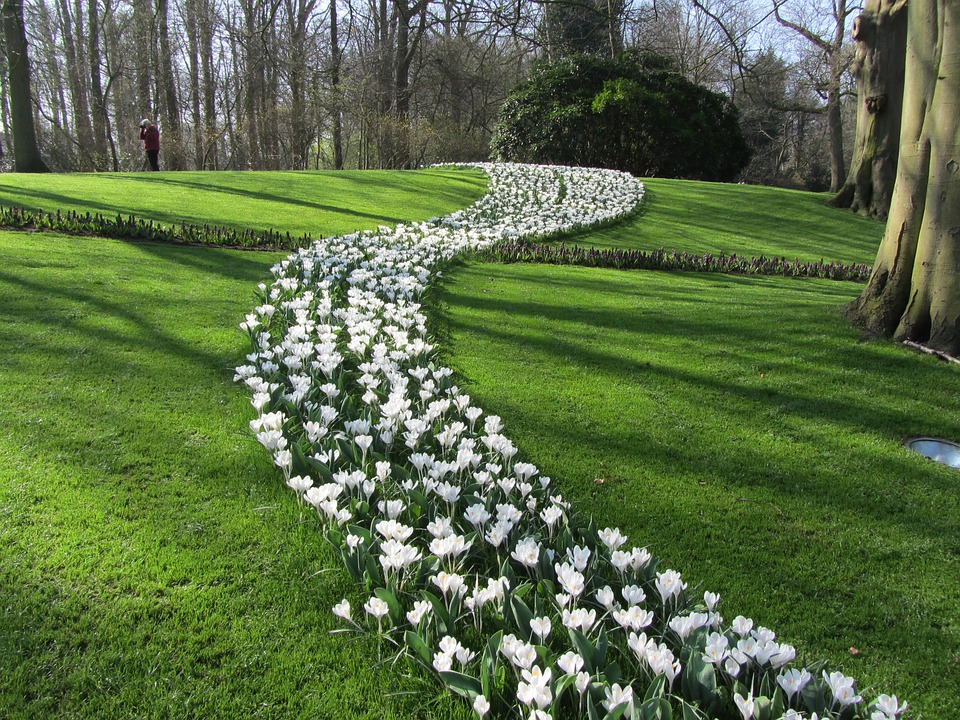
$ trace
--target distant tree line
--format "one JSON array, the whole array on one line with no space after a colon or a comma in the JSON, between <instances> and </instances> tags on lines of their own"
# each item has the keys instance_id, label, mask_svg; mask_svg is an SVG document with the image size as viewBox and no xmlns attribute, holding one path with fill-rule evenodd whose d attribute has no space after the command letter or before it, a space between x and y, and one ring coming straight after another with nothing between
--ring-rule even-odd
<instances>
[{"instance_id":1,"label":"distant tree line","mask_svg":"<svg viewBox=\"0 0 960 720\"><path fill-rule=\"evenodd\" d=\"M731 99L753 155L741 178L747 181L838 189L846 177L856 112L855 83L846 73L853 56L852 41L846 41L851 0L839 0L822 10L818 0L778 0L768 6L731 0L407 0L3 0L4 26L19 8L29 52L30 99L16 79L23 60L13 36L5 32L0 72L0 144L9 163L17 140L15 113L31 114L39 155L55 171L138 170L144 163L136 132L141 117L160 122L163 165L164 169L412 168L436 161L486 159L505 97L541 63L583 54L613 59L625 51L668 58L671 72Z\"/></svg>"}]
</instances>

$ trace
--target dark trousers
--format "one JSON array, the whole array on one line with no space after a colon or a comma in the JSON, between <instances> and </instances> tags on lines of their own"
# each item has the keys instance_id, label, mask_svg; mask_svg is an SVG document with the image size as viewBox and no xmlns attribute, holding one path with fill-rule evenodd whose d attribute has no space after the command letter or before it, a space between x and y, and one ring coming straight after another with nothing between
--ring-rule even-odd
<instances>
[{"instance_id":1,"label":"dark trousers","mask_svg":"<svg viewBox=\"0 0 960 720\"><path fill-rule=\"evenodd\" d=\"M147 150L146 153L149 163L151 170L155 171L159 171L159 163L158 158L159 150Z\"/></svg>"}]
</instances>

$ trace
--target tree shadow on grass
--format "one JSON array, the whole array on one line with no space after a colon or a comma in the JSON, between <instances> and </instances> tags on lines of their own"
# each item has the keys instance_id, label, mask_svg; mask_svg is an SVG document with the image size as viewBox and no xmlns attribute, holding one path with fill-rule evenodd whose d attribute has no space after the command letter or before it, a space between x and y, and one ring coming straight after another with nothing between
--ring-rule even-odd
<instances>
[{"instance_id":1,"label":"tree shadow on grass","mask_svg":"<svg viewBox=\"0 0 960 720\"><path fill-rule=\"evenodd\" d=\"M725 605L727 615L745 611L824 654L848 663L845 672L872 674L881 691L910 693L911 703L934 716L954 716L960 708L949 688L958 681L955 572L960 561L960 481L956 471L912 455L900 445L907 435L932 433L960 439L960 418L948 410L960 395L960 377L952 367L883 343L865 343L838 317L836 306L850 297L849 285L817 281L640 272L625 280L626 273L469 265L454 272L436 304L452 353L447 359L476 403L506 419L508 433L577 508L603 525L617 525L682 569L697 568L689 578L712 577L710 589L747 599L749 606ZM864 650L863 668L846 651L853 643Z\"/></svg>"},{"instance_id":2,"label":"tree shadow on grass","mask_svg":"<svg viewBox=\"0 0 960 720\"><path fill-rule=\"evenodd\" d=\"M557 296L557 283L524 276L524 287L549 284L556 293L534 293L535 300L521 301L446 292L438 306L448 308L438 322L455 342L459 332L485 337L508 356L514 347L576 372L594 374L608 387L640 388L639 397L657 389L691 411L704 402L735 398L732 407L745 408L748 415L728 417L729 427L750 428L758 436L774 428L788 439L793 417L804 427L837 426L840 437L863 433L863 446L830 445L830 432L797 441L817 443L808 449L813 456L846 457L857 464L869 464L877 452L870 439L883 437L893 450L883 455L886 471L912 478L906 483L916 494L936 493L949 505L960 508L960 484L950 471L913 458L899 446L905 437L935 432L960 439L960 418L950 413L931 414L923 389L915 386L915 376L960 395L960 379L952 369L906 353L892 353L875 344L861 344L830 310L834 299L847 296L842 290L831 296L829 283L806 288L793 283L723 279L723 283L741 284L755 296L748 302L739 302L735 313L697 313L698 301L690 298L691 285L711 286L710 280L687 276L674 289L654 280L644 294L643 312L575 304ZM770 477L757 469L770 467L771 455L743 447L736 457L713 459L708 468L694 455L677 457L678 469L691 473L706 471L747 487L770 484ZM958 517L893 512L881 503L855 508L881 522L892 521L937 538L960 532ZM812 488L801 468L783 467L775 488L788 496L814 498L826 507L845 508L849 490L825 484ZM589 293L617 291L617 282L579 276L570 284ZM780 291L776 304L786 306L785 315L765 324L759 321L765 310L763 294ZM556 444L605 442L617 446L616 438L572 437L558 426ZM657 453L640 438L633 438L619 450ZM824 312L813 335L809 334L811 314ZM494 271L486 267L462 270L482 276ZM889 401L879 406L870 400L882 392ZM859 392L850 379L871 387L871 392ZM677 352L690 355L685 360L674 357ZM661 464L668 458L650 457ZM493 323L480 318L500 318Z\"/></svg>"}]
</instances>

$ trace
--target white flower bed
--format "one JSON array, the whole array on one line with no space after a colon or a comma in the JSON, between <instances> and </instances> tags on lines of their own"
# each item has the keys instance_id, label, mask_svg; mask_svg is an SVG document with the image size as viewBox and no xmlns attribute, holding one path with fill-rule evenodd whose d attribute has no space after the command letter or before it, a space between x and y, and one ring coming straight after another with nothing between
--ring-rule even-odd
<instances>
[{"instance_id":1,"label":"white flower bed","mask_svg":"<svg viewBox=\"0 0 960 720\"><path fill-rule=\"evenodd\" d=\"M473 703L477 716L649 718L863 718L891 720L903 711L896 698L883 695L868 704L855 692L853 679L817 668L790 668L795 649L743 616L725 624L714 593L692 598L679 572L661 568L645 548L631 545L617 528L601 528L577 514L532 463L520 462L498 416L487 415L452 383L450 369L436 366L418 299L443 264L458 254L509 237L548 235L610 220L632 211L642 199L643 186L626 174L599 170L488 164L478 166L490 175L489 193L473 206L439 219L322 240L273 267L274 283L260 286L260 303L241 325L250 335L254 349L236 375L250 389L258 416L250 425L300 500L315 508L325 532L368 597L356 619L347 599L332 609L354 628L374 633Z\"/></svg>"}]
</instances>

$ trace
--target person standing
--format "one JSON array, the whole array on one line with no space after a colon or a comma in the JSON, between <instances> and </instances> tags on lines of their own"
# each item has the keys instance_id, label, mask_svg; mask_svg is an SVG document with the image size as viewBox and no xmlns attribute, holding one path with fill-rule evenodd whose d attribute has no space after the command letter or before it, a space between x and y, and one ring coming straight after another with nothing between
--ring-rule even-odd
<instances>
[{"instance_id":1,"label":"person standing","mask_svg":"<svg viewBox=\"0 0 960 720\"><path fill-rule=\"evenodd\" d=\"M143 119L140 124L140 139L144 144L144 149L152 171L159 171L159 162L158 158L160 146L159 135L159 130L156 124L148 119Z\"/></svg>"}]
</instances>

